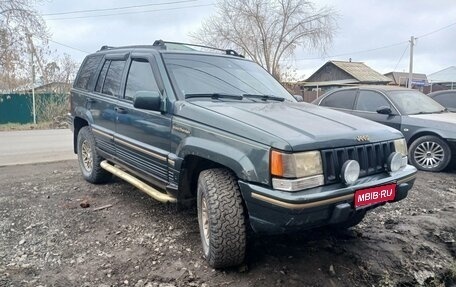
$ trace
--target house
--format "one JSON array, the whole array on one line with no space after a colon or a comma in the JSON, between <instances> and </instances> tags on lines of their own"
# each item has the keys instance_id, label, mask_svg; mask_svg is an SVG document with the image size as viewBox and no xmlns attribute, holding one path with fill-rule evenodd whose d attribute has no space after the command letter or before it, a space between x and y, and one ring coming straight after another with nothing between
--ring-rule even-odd
<instances>
[{"instance_id":1,"label":"house","mask_svg":"<svg viewBox=\"0 0 456 287\"><path fill-rule=\"evenodd\" d=\"M342 61L328 61L306 80L300 84L305 96L306 91L316 91L318 96L327 91L336 88L353 85L384 85L390 83L391 79L370 68L362 62Z\"/></svg>"},{"instance_id":2,"label":"house","mask_svg":"<svg viewBox=\"0 0 456 287\"><path fill-rule=\"evenodd\" d=\"M391 85L395 85L404 87L408 87L409 75L409 73L405 72L393 72L395 71L384 74L386 76L392 80ZM416 73L412 73L412 88L417 89L423 92L423 88L429 84L427 78L425 74Z\"/></svg>"},{"instance_id":3,"label":"house","mask_svg":"<svg viewBox=\"0 0 456 287\"><path fill-rule=\"evenodd\" d=\"M451 66L447 68L428 75L427 77L430 84L431 85L430 90L432 91L437 90L432 87L436 87L438 86L443 87L440 89L456 89L456 66Z\"/></svg>"},{"instance_id":4,"label":"house","mask_svg":"<svg viewBox=\"0 0 456 287\"><path fill-rule=\"evenodd\" d=\"M35 93L45 93L64 94L68 94L70 90L72 85L68 83L60 82L53 82L51 83L50 83L35 87ZM28 91L31 93L31 90Z\"/></svg>"}]
</instances>

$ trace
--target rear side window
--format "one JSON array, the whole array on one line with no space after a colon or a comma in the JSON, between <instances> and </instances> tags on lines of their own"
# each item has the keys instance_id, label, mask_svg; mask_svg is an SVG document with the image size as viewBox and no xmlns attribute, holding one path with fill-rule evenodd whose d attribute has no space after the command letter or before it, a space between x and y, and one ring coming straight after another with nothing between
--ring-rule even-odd
<instances>
[{"instance_id":1,"label":"rear side window","mask_svg":"<svg viewBox=\"0 0 456 287\"><path fill-rule=\"evenodd\" d=\"M104 55L94 55L92 56L88 56L84 62L81 68L77 79L74 85L74 87L87 90L89 87L90 80L92 79L95 72L96 72L97 68L100 63L103 56Z\"/></svg>"},{"instance_id":2,"label":"rear side window","mask_svg":"<svg viewBox=\"0 0 456 287\"><path fill-rule=\"evenodd\" d=\"M356 110L363 111L376 112L380 107L384 107L385 106L391 108L391 106L387 99L381 94L376 92L372 91L361 90L359 93L357 102L356 106Z\"/></svg>"},{"instance_id":3,"label":"rear side window","mask_svg":"<svg viewBox=\"0 0 456 287\"><path fill-rule=\"evenodd\" d=\"M125 90L125 99L129 100L133 100L134 96L137 91L154 91L159 92L159 89L155 80L151 65L147 60L136 59L131 62Z\"/></svg>"},{"instance_id":4,"label":"rear side window","mask_svg":"<svg viewBox=\"0 0 456 287\"><path fill-rule=\"evenodd\" d=\"M104 94L109 95L117 97L119 96L123 70L125 65L125 61L111 61L111 63L109 66L104 82L102 90L103 95Z\"/></svg>"},{"instance_id":5,"label":"rear side window","mask_svg":"<svg viewBox=\"0 0 456 287\"><path fill-rule=\"evenodd\" d=\"M443 93L434 97L433 99L440 103L442 105L446 107L449 107L456 108L456 93L453 94L449 93Z\"/></svg>"},{"instance_id":6,"label":"rear side window","mask_svg":"<svg viewBox=\"0 0 456 287\"><path fill-rule=\"evenodd\" d=\"M346 109L353 109L354 104L356 96L356 90L344 90L342 91L334 92L334 93L328 96L324 99L322 101L319 105L330 107Z\"/></svg>"},{"instance_id":7,"label":"rear side window","mask_svg":"<svg viewBox=\"0 0 456 287\"><path fill-rule=\"evenodd\" d=\"M103 86L104 81L106 77L107 70L111 61L108 60L107 62L106 60L101 71L98 77L95 89L96 92L101 92L101 90Z\"/></svg>"}]
</instances>

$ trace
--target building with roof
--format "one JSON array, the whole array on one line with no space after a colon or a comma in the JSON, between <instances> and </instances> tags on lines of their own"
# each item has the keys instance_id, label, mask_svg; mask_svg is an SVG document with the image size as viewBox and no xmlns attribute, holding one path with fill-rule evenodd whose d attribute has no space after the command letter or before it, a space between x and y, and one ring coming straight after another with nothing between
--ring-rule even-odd
<instances>
[{"instance_id":1,"label":"building with roof","mask_svg":"<svg viewBox=\"0 0 456 287\"><path fill-rule=\"evenodd\" d=\"M393 81L389 84L399 86L408 87L409 76L409 72L393 72L395 71L383 74L392 80ZM417 73L413 73L412 76L412 87L422 87L428 85L428 80L426 75L425 74Z\"/></svg>"},{"instance_id":2,"label":"building with roof","mask_svg":"<svg viewBox=\"0 0 456 287\"><path fill-rule=\"evenodd\" d=\"M444 86L448 89L456 89L456 66L451 66L447 68L428 75L427 77L429 82L431 85L431 90L434 85Z\"/></svg>"},{"instance_id":3,"label":"building with roof","mask_svg":"<svg viewBox=\"0 0 456 287\"><path fill-rule=\"evenodd\" d=\"M317 90L325 91L330 89L344 86L365 84L370 85L382 85L390 83L391 79L372 69L362 62L342 61L328 61L306 80L300 84L304 90L306 90L319 89Z\"/></svg>"}]
</instances>

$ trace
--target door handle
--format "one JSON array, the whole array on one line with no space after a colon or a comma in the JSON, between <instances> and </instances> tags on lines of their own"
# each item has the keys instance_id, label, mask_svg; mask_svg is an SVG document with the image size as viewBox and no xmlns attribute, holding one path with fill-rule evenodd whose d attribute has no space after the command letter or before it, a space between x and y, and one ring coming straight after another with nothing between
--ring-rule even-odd
<instances>
[{"instance_id":1,"label":"door handle","mask_svg":"<svg viewBox=\"0 0 456 287\"><path fill-rule=\"evenodd\" d=\"M96 100L91 98L87 98L86 101L88 103L95 103L96 101Z\"/></svg>"},{"instance_id":2,"label":"door handle","mask_svg":"<svg viewBox=\"0 0 456 287\"><path fill-rule=\"evenodd\" d=\"M127 110L123 108L119 107L115 107L114 110L118 113L122 114L126 114L127 112Z\"/></svg>"}]
</instances>

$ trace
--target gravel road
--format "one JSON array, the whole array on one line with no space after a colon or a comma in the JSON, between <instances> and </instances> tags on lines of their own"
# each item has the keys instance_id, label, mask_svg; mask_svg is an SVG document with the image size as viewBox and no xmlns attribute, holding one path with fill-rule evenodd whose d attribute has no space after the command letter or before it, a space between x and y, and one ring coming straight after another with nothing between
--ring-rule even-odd
<instances>
[{"instance_id":1,"label":"gravel road","mask_svg":"<svg viewBox=\"0 0 456 287\"><path fill-rule=\"evenodd\" d=\"M0 286L156 286L160 287L185 286L435 286L456 286L456 171L441 173L419 173L415 186L406 200L396 204L388 204L370 213L360 225L342 233L324 229L314 230L301 234L255 239L250 243L246 265L222 271L209 268L202 257L195 210L178 211L175 207L162 205L119 179L105 185L93 185L83 181L75 160L43 164L0 167L0 217Z\"/></svg>"}]
</instances>

